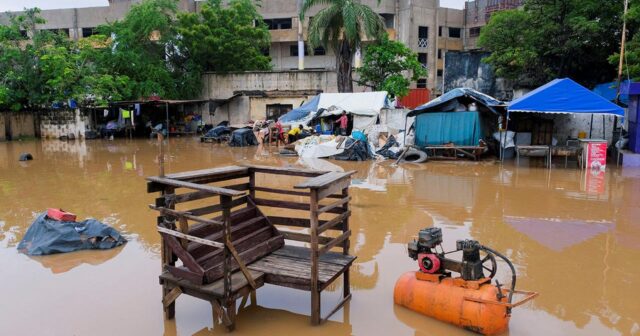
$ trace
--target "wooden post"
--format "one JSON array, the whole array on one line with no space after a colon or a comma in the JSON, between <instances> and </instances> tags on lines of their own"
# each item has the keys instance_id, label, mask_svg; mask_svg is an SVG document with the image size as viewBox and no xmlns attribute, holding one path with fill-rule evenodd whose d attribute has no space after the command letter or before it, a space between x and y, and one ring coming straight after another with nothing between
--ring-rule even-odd
<instances>
[{"instance_id":1,"label":"wooden post","mask_svg":"<svg viewBox=\"0 0 640 336\"><path fill-rule=\"evenodd\" d=\"M311 321L312 325L316 325L320 324L320 314L321 310L320 295L318 284L319 271L318 266L318 249L319 251L318 242L318 189L310 189L310 223L311 265Z\"/></svg>"},{"instance_id":2,"label":"wooden post","mask_svg":"<svg viewBox=\"0 0 640 336\"><path fill-rule=\"evenodd\" d=\"M161 238L161 272L165 272L165 266L168 265L172 266L175 265L174 257L172 252L170 248L166 245L164 239ZM170 304L163 306L166 319L173 319L175 315L175 302L171 302ZM175 225L171 221L167 220L167 217L163 215L158 220L162 220L163 224L169 228L173 229ZM163 283L162 287L163 293L162 295L163 299L171 292L166 283ZM162 192L161 195L173 194L176 190L172 187L165 187ZM171 202L167 202L165 197L164 207L173 209L176 205Z\"/></svg>"},{"instance_id":3,"label":"wooden post","mask_svg":"<svg viewBox=\"0 0 640 336\"><path fill-rule=\"evenodd\" d=\"M255 187L256 183L255 178L255 171L252 169L250 169L249 172L249 195L252 200L254 200L256 199L255 194Z\"/></svg>"},{"instance_id":4,"label":"wooden post","mask_svg":"<svg viewBox=\"0 0 640 336\"><path fill-rule=\"evenodd\" d=\"M220 201L223 209L222 214L223 214L224 226L224 235L225 247L223 252L224 258L223 272L224 272L223 278L224 280L224 298L225 302L228 301L231 295L231 261L232 255L227 245L231 243L231 203L232 199L230 196L220 195Z\"/></svg>"},{"instance_id":5,"label":"wooden post","mask_svg":"<svg viewBox=\"0 0 640 336\"><path fill-rule=\"evenodd\" d=\"M343 275L343 297L347 297L350 293L350 268L347 268ZM350 243L350 238L347 238L343 244L343 255L349 255ZM343 233L349 231L349 215L343 220ZM342 199L349 197L349 191L348 186L342 190ZM349 202L347 202L341 207L344 209L345 213L349 211Z\"/></svg>"},{"instance_id":6,"label":"wooden post","mask_svg":"<svg viewBox=\"0 0 640 336\"><path fill-rule=\"evenodd\" d=\"M158 158L159 168L159 174L160 178L165 176L164 165L164 152L163 143L164 137L160 131L158 134L157 132L157 136L159 147L159 154Z\"/></svg>"}]
</instances>

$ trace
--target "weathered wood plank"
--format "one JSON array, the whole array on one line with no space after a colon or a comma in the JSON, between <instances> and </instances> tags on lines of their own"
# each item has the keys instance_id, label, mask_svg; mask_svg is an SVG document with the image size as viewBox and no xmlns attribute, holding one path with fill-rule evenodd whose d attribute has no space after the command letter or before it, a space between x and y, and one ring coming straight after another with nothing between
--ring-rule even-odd
<instances>
[{"instance_id":1,"label":"weathered wood plank","mask_svg":"<svg viewBox=\"0 0 640 336\"><path fill-rule=\"evenodd\" d=\"M303 259L310 260L311 254L310 248L299 246L286 245L281 248L277 250L272 253L274 255L278 255L298 259ZM341 253L331 251L326 253L319 256L319 261L321 262L332 263L344 266L351 264L357 257L349 255L344 255Z\"/></svg>"},{"instance_id":2,"label":"weathered wood plank","mask_svg":"<svg viewBox=\"0 0 640 336\"><path fill-rule=\"evenodd\" d=\"M226 246L229 250L236 261L241 271L245 276L246 279L249 284L253 289L257 289L257 286L251 274L247 268L245 264L234 247L229 241L226 245Z\"/></svg>"},{"instance_id":3,"label":"weathered wood plank","mask_svg":"<svg viewBox=\"0 0 640 336\"><path fill-rule=\"evenodd\" d=\"M347 172L329 172L324 174L307 180L301 183L294 186L295 189L318 189L322 188L327 187L331 184L336 182L342 179L348 178L352 175L356 173L356 171L349 171Z\"/></svg>"},{"instance_id":4,"label":"weathered wood plank","mask_svg":"<svg viewBox=\"0 0 640 336\"><path fill-rule=\"evenodd\" d=\"M186 188L195 190L199 191L208 192L212 194L228 196L241 196L245 194L245 192L228 189L206 185L177 180L167 178L155 177L147 177L148 181L170 186L177 188Z\"/></svg>"},{"instance_id":5,"label":"weathered wood plank","mask_svg":"<svg viewBox=\"0 0 640 336\"><path fill-rule=\"evenodd\" d=\"M318 228L318 234L321 234L327 230L331 229L338 230L342 230L342 227L336 228L337 224L342 224L343 221L351 215L351 211L347 210L346 212L339 215L329 221L327 221L323 224L321 224Z\"/></svg>"},{"instance_id":6,"label":"weathered wood plank","mask_svg":"<svg viewBox=\"0 0 640 336\"><path fill-rule=\"evenodd\" d=\"M175 173L165 175L166 178L182 180L186 180L191 179L202 177L239 172L248 173L248 167L234 166L224 166L226 167L212 168L198 170Z\"/></svg>"},{"instance_id":7,"label":"weathered wood plank","mask_svg":"<svg viewBox=\"0 0 640 336\"><path fill-rule=\"evenodd\" d=\"M173 217L184 217L190 220L200 223L215 226L220 226L224 225L220 221L207 219L195 216L187 212L174 210L172 209L162 207L158 207L154 205L149 205L149 208L155 210L159 211L163 215L169 215Z\"/></svg>"},{"instance_id":8,"label":"weathered wood plank","mask_svg":"<svg viewBox=\"0 0 640 336\"><path fill-rule=\"evenodd\" d=\"M168 272L163 272L160 276L161 282L181 287L184 293L190 295L195 292L200 293L202 298L206 300L213 298L221 298L223 295L222 281L218 281L208 284L203 285L194 283L178 277ZM248 287L248 283L241 272L237 272L232 275L232 293L240 292L243 288ZM259 287L263 286L264 273L250 269L251 274L257 285Z\"/></svg>"},{"instance_id":9,"label":"weathered wood plank","mask_svg":"<svg viewBox=\"0 0 640 336\"><path fill-rule=\"evenodd\" d=\"M302 176L305 177L313 177L321 175L327 172L321 171L306 169L287 167L264 166L260 165L243 165L251 171L258 173L264 173L280 175Z\"/></svg>"},{"instance_id":10,"label":"weathered wood plank","mask_svg":"<svg viewBox=\"0 0 640 336\"><path fill-rule=\"evenodd\" d=\"M265 219L261 217L254 217L236 225L232 225L231 232L232 238L234 241L241 238L252 231L256 231L256 226ZM218 241L223 239L224 233L220 230L204 237L204 239L211 241ZM194 243L187 248L190 253L196 254L198 249L201 245Z\"/></svg>"},{"instance_id":11,"label":"weathered wood plank","mask_svg":"<svg viewBox=\"0 0 640 336\"><path fill-rule=\"evenodd\" d=\"M209 214L217 212L223 211L223 204L215 204L213 205L207 206L194 209L184 211L188 213L195 216L200 216ZM247 196L243 196L229 202L231 208L247 203Z\"/></svg>"},{"instance_id":12,"label":"weathered wood plank","mask_svg":"<svg viewBox=\"0 0 640 336\"><path fill-rule=\"evenodd\" d=\"M310 243L311 241L311 237L309 234L296 232L286 231L279 231L285 239L297 241ZM325 244L331 241L331 237L327 237L319 236L318 238L318 242L322 244Z\"/></svg>"},{"instance_id":13,"label":"weathered wood plank","mask_svg":"<svg viewBox=\"0 0 640 336\"><path fill-rule=\"evenodd\" d=\"M292 190L281 189L262 187L255 187L254 189L257 191L267 192L272 193L290 195L299 196L303 196L307 197L311 195L310 194L309 192L296 191Z\"/></svg>"},{"instance_id":14,"label":"weathered wood plank","mask_svg":"<svg viewBox=\"0 0 640 336\"><path fill-rule=\"evenodd\" d=\"M177 298L182 294L182 290L178 287L174 287L168 294L164 296L163 301L163 305L165 308L174 303Z\"/></svg>"},{"instance_id":15,"label":"weathered wood plank","mask_svg":"<svg viewBox=\"0 0 640 336\"><path fill-rule=\"evenodd\" d=\"M193 236L176 231L172 230L159 226L158 225L157 230L161 233L180 238L195 242L199 244L205 245L217 248L223 248L224 244L210 240L205 239Z\"/></svg>"},{"instance_id":16,"label":"weathered wood plank","mask_svg":"<svg viewBox=\"0 0 640 336\"><path fill-rule=\"evenodd\" d=\"M328 197L331 198L343 198L340 192L345 188L349 187L351 183L351 178L345 178L324 188L318 189L318 199L320 200Z\"/></svg>"},{"instance_id":17,"label":"weathered wood plank","mask_svg":"<svg viewBox=\"0 0 640 336\"><path fill-rule=\"evenodd\" d=\"M303 259L293 258L272 253L272 254L258 260L248 266L249 269L265 273L265 281L269 283L273 283L273 276L280 280L287 279L286 282L306 285L308 291L310 287L311 271L311 261L308 259ZM318 278L319 284L324 284L329 282L344 272L351 264L353 260L352 258L347 265L343 265L319 261L318 266Z\"/></svg>"},{"instance_id":18,"label":"weathered wood plank","mask_svg":"<svg viewBox=\"0 0 640 336\"><path fill-rule=\"evenodd\" d=\"M273 200L260 198L256 198L255 201L256 205L263 206L281 208L297 210L310 210L310 205L306 203L295 202L289 201ZM326 212L333 213L341 213L344 211L341 209L331 209Z\"/></svg>"},{"instance_id":19,"label":"weathered wood plank","mask_svg":"<svg viewBox=\"0 0 640 336\"><path fill-rule=\"evenodd\" d=\"M332 203L322 207L318 209L318 213L324 213L343 205L347 203L351 200L351 196L348 196L344 198Z\"/></svg>"},{"instance_id":20,"label":"weathered wood plank","mask_svg":"<svg viewBox=\"0 0 640 336\"><path fill-rule=\"evenodd\" d=\"M177 234L184 235L176 231L171 230L160 227L158 227L159 230L164 239L163 240L173 254L177 255L178 257L189 270L200 275L204 274L204 270L196 261L192 256L183 249L180 243L171 233L163 232L159 229L163 229Z\"/></svg>"},{"instance_id":21,"label":"weathered wood plank","mask_svg":"<svg viewBox=\"0 0 640 336\"><path fill-rule=\"evenodd\" d=\"M334 239L318 250L318 254L323 254L327 252L332 248L335 247L349 238L351 234L351 233L350 229L338 237Z\"/></svg>"}]
</instances>

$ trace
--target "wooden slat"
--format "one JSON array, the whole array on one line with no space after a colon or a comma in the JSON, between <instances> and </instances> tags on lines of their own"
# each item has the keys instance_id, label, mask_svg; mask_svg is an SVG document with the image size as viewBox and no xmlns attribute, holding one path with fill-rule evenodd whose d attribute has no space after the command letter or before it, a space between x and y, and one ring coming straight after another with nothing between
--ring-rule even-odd
<instances>
[{"instance_id":1,"label":"wooden slat","mask_svg":"<svg viewBox=\"0 0 640 336\"><path fill-rule=\"evenodd\" d=\"M311 195L309 192L296 191L292 190L281 189L262 187L255 187L254 189L257 191L267 192L271 193L282 194L299 196L303 196L307 197Z\"/></svg>"},{"instance_id":2,"label":"wooden slat","mask_svg":"<svg viewBox=\"0 0 640 336\"><path fill-rule=\"evenodd\" d=\"M167 178L155 177L147 177L147 180L153 182L177 188L186 188L206 192L217 195L232 196L241 196L245 194L245 192L228 189L206 185L177 180Z\"/></svg>"},{"instance_id":3,"label":"wooden slat","mask_svg":"<svg viewBox=\"0 0 640 336\"><path fill-rule=\"evenodd\" d=\"M170 305L182 294L182 290L178 287L174 287L163 299L163 305L164 307L168 307Z\"/></svg>"},{"instance_id":4,"label":"wooden slat","mask_svg":"<svg viewBox=\"0 0 640 336\"><path fill-rule=\"evenodd\" d=\"M163 240L171 252L177 256L189 270L198 274L202 275L204 274L204 270L188 252L184 249L182 247L179 241L172 234L161 232L162 237L163 235ZM166 229L167 230L182 235L181 233L172 230ZM160 229L164 229L166 228L158 227Z\"/></svg>"},{"instance_id":5,"label":"wooden slat","mask_svg":"<svg viewBox=\"0 0 640 336\"><path fill-rule=\"evenodd\" d=\"M348 188L351 183L351 178L345 178L334 183L325 188L318 189L318 199L320 200L328 197L331 198L342 198L341 192L344 188Z\"/></svg>"},{"instance_id":6,"label":"wooden slat","mask_svg":"<svg viewBox=\"0 0 640 336\"><path fill-rule=\"evenodd\" d=\"M257 289L257 286L251 274L233 246L234 245L229 242L228 241L225 245L229 250L236 261L241 271L245 276L246 279L249 284L253 289Z\"/></svg>"},{"instance_id":7,"label":"wooden slat","mask_svg":"<svg viewBox=\"0 0 640 336\"><path fill-rule=\"evenodd\" d=\"M307 177L313 177L321 175L327 172L321 171L288 167L260 166L262 165L243 165L251 170L252 172L263 173L282 175L300 176Z\"/></svg>"},{"instance_id":8,"label":"wooden slat","mask_svg":"<svg viewBox=\"0 0 640 336\"><path fill-rule=\"evenodd\" d=\"M184 211L188 213L195 216L200 216L213 213L222 211L223 209L222 204L217 204L194 209ZM235 207L247 203L247 196L243 196L230 201L230 207Z\"/></svg>"},{"instance_id":9,"label":"wooden slat","mask_svg":"<svg viewBox=\"0 0 640 336\"><path fill-rule=\"evenodd\" d=\"M310 228L310 219L306 218L289 217L275 216L267 216L268 220L275 225L288 226L306 228ZM329 222L326 220L319 220L319 224L323 224Z\"/></svg>"},{"instance_id":10,"label":"wooden slat","mask_svg":"<svg viewBox=\"0 0 640 336\"><path fill-rule=\"evenodd\" d=\"M161 281L170 285L171 286L179 286L185 294L192 295L206 300L210 300L213 298L219 298L223 296L222 281L217 281L210 284L197 284L178 277L168 272L163 272L160 276ZM235 293L242 291L243 288L247 288L248 284L244 276L241 272L237 272L232 275L232 292ZM251 274L259 287L263 285L264 273L250 269Z\"/></svg>"},{"instance_id":11,"label":"wooden slat","mask_svg":"<svg viewBox=\"0 0 640 336\"><path fill-rule=\"evenodd\" d=\"M319 210L318 208L318 213L324 213L343 205L347 203L351 200L351 196L348 196L344 198L330 204L322 207Z\"/></svg>"},{"instance_id":12,"label":"wooden slat","mask_svg":"<svg viewBox=\"0 0 640 336\"><path fill-rule=\"evenodd\" d=\"M351 234L351 233L350 229L338 237L332 240L332 241L328 243L320 249L319 248L318 254L323 254L327 252L332 248L335 247L347 239L348 239Z\"/></svg>"},{"instance_id":13,"label":"wooden slat","mask_svg":"<svg viewBox=\"0 0 640 336\"><path fill-rule=\"evenodd\" d=\"M318 234L322 234L324 232L329 229L337 229L341 230L343 228L334 228L337 224L341 223L347 218L351 215L351 211L347 210L348 211L344 213L337 216L331 220L326 222L327 223L321 224L318 228Z\"/></svg>"},{"instance_id":14,"label":"wooden slat","mask_svg":"<svg viewBox=\"0 0 640 336\"><path fill-rule=\"evenodd\" d=\"M331 184L336 182L342 179L347 178L356 173L356 171L349 171L347 172L329 172L320 176L314 177L294 186L295 189L318 189L322 188L327 187Z\"/></svg>"},{"instance_id":15,"label":"wooden slat","mask_svg":"<svg viewBox=\"0 0 640 336\"><path fill-rule=\"evenodd\" d=\"M286 245L271 254L284 256L297 259L303 259L310 260L311 254L310 248L299 246ZM328 252L324 254L319 256L319 261L325 263L332 263L344 266L350 265L356 258L355 256L347 255L337 252Z\"/></svg>"},{"instance_id":16,"label":"wooden slat","mask_svg":"<svg viewBox=\"0 0 640 336\"><path fill-rule=\"evenodd\" d=\"M255 204L257 205L271 207L290 209L297 210L310 210L310 205L307 203L293 202L289 201L273 200L261 198L255 199ZM338 208L339 209L331 209L326 212L335 213L339 214L344 212L343 210Z\"/></svg>"},{"instance_id":17,"label":"wooden slat","mask_svg":"<svg viewBox=\"0 0 640 336\"><path fill-rule=\"evenodd\" d=\"M341 308L343 307L345 303L349 301L351 298L351 294L349 294L345 297L333 308L331 312L327 314L323 319L322 317L321 323L323 323L327 321L331 316Z\"/></svg>"},{"instance_id":18,"label":"wooden slat","mask_svg":"<svg viewBox=\"0 0 640 336\"><path fill-rule=\"evenodd\" d=\"M310 243L311 241L310 235L305 233L301 233L288 231L279 231L283 236L285 239L297 241ZM329 237L319 236L317 241L321 244L324 244L329 243L332 239Z\"/></svg>"},{"instance_id":19,"label":"wooden slat","mask_svg":"<svg viewBox=\"0 0 640 336\"><path fill-rule=\"evenodd\" d=\"M221 226L224 224L219 221L208 219L202 218L191 214L187 212L179 211L162 207L158 207L153 205L149 205L149 208L159 211L162 215L169 215L175 217L184 217L190 220L200 223L216 226Z\"/></svg>"},{"instance_id":20,"label":"wooden slat","mask_svg":"<svg viewBox=\"0 0 640 336\"><path fill-rule=\"evenodd\" d=\"M235 190L240 191L249 190L250 188L250 183L242 183L238 184L231 185L225 186L223 186L223 188Z\"/></svg>"},{"instance_id":21,"label":"wooden slat","mask_svg":"<svg viewBox=\"0 0 640 336\"><path fill-rule=\"evenodd\" d=\"M213 168L198 170L176 173L168 174L164 177L172 179L185 180L192 179L202 177L239 172L248 172L248 168L239 166L224 166L226 167Z\"/></svg>"},{"instance_id":22,"label":"wooden slat","mask_svg":"<svg viewBox=\"0 0 640 336\"><path fill-rule=\"evenodd\" d=\"M223 248L224 244L217 242L197 237L186 234L173 230L172 230L159 226L158 225L157 230L162 233L179 238L185 239L191 241L196 242L200 244L211 246L217 248Z\"/></svg>"}]
</instances>

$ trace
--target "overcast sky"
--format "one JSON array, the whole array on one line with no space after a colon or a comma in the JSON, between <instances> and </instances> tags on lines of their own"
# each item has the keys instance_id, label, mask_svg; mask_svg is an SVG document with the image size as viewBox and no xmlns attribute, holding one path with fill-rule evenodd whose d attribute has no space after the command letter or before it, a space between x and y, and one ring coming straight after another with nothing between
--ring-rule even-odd
<instances>
[{"instance_id":1,"label":"overcast sky","mask_svg":"<svg viewBox=\"0 0 640 336\"><path fill-rule=\"evenodd\" d=\"M69 8L80 7L105 6L108 4L108 0L0 0L0 12L21 10L24 8L38 7L42 9ZM441 0L441 6L455 8L463 9L465 0ZM270 0L262 0L266 2Z\"/></svg>"}]
</instances>

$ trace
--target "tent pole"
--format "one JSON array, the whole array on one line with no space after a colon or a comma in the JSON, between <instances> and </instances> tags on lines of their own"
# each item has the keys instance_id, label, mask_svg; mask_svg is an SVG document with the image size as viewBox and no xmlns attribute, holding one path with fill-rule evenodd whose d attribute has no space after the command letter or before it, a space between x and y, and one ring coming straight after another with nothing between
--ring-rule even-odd
<instances>
[{"instance_id":1,"label":"tent pole","mask_svg":"<svg viewBox=\"0 0 640 336\"><path fill-rule=\"evenodd\" d=\"M509 111L507 111L506 116L506 123L504 131L501 133L503 133L503 137L501 137L500 146L501 153L500 156L501 162L504 162L504 153L506 142L506 138L508 130L509 120Z\"/></svg>"},{"instance_id":2,"label":"tent pole","mask_svg":"<svg viewBox=\"0 0 640 336\"><path fill-rule=\"evenodd\" d=\"M591 114L590 129L589 134L589 138L592 138L593 122L593 114Z\"/></svg>"},{"instance_id":3,"label":"tent pole","mask_svg":"<svg viewBox=\"0 0 640 336\"><path fill-rule=\"evenodd\" d=\"M605 125L606 126L605 116L603 113L602 118L603 121L602 128L603 139L606 139L606 129Z\"/></svg>"},{"instance_id":4,"label":"tent pole","mask_svg":"<svg viewBox=\"0 0 640 336\"><path fill-rule=\"evenodd\" d=\"M169 106L168 102L165 103L166 120L166 124L167 130L166 128L167 134L167 140L169 137Z\"/></svg>"}]
</instances>

